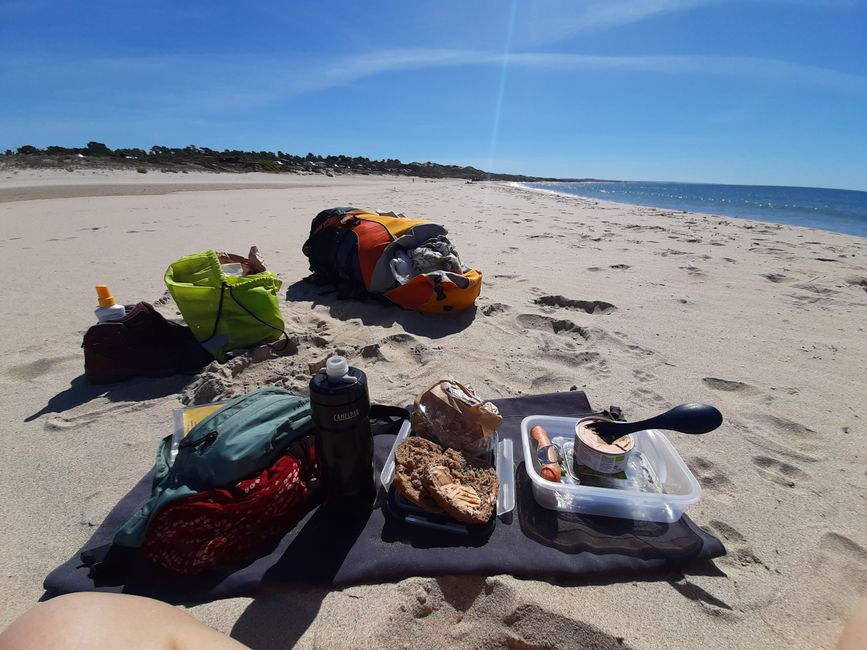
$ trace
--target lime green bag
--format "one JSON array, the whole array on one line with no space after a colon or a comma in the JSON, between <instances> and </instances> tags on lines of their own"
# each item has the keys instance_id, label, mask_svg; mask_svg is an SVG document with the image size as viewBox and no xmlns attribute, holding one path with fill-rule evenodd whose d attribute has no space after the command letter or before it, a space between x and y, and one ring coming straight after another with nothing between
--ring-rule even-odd
<instances>
[{"instance_id":1,"label":"lime green bag","mask_svg":"<svg viewBox=\"0 0 867 650\"><path fill-rule=\"evenodd\" d=\"M241 277L228 276L223 273L216 250L210 250L185 256L170 265L165 273L165 282L183 317L197 339L218 361L223 362L228 351L274 341L286 335L277 296L282 283L272 272L256 273Z\"/></svg>"}]
</instances>

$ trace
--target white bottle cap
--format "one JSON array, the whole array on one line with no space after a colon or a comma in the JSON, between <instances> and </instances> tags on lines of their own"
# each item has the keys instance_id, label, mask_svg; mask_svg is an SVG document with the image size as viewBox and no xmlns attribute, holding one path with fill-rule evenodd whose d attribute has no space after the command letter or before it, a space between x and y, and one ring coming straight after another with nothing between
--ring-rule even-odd
<instances>
[{"instance_id":1,"label":"white bottle cap","mask_svg":"<svg viewBox=\"0 0 867 650\"><path fill-rule=\"evenodd\" d=\"M334 356L327 359L326 364L326 373L328 377L334 379L343 377L348 374L349 365L347 359L342 356Z\"/></svg>"}]
</instances>

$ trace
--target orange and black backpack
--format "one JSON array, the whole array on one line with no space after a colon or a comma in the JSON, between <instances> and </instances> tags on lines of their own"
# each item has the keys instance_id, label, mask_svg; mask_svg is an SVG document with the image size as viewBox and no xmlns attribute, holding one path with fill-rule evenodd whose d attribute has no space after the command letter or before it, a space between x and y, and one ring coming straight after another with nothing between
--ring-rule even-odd
<instances>
[{"instance_id":1,"label":"orange and black backpack","mask_svg":"<svg viewBox=\"0 0 867 650\"><path fill-rule=\"evenodd\" d=\"M312 221L310 235L302 250L309 260L313 281L334 285L342 294L358 298L371 294L382 296L406 309L430 313L458 312L471 307L480 293L482 272L464 266L446 236L448 231L440 225L391 213L383 213L353 208L332 208L321 212Z\"/></svg>"}]
</instances>

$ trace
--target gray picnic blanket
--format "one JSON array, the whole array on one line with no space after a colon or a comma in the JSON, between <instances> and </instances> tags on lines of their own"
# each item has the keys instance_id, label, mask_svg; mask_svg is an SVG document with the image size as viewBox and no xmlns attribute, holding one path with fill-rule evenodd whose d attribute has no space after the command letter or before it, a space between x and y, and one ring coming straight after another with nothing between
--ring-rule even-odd
<instances>
[{"instance_id":1,"label":"gray picnic blanket","mask_svg":"<svg viewBox=\"0 0 867 650\"><path fill-rule=\"evenodd\" d=\"M242 567L228 568L194 578L177 576L157 569L140 556L128 557L115 568L96 577L87 564L107 551L114 533L150 495L151 475L146 476L118 503L85 546L45 578L46 597L78 591L106 591L139 594L174 603L197 602L231 597L260 595L277 586L295 584L343 585L392 581L414 576L510 574L519 577L552 581L579 577L604 575L606 580L630 580L642 573L698 563L725 554L723 544L684 515L678 522L667 524L555 512L539 507L534 501L523 464L520 440L520 422L524 416L536 414L578 417L594 413L583 391L559 393L494 400L505 420L498 435L514 440L517 508L510 518L498 520L489 537L471 538L407 525L390 518L380 506L366 519L351 524L321 507L308 514L271 553ZM379 472L394 441L394 435L375 436L375 462Z\"/></svg>"}]
</instances>

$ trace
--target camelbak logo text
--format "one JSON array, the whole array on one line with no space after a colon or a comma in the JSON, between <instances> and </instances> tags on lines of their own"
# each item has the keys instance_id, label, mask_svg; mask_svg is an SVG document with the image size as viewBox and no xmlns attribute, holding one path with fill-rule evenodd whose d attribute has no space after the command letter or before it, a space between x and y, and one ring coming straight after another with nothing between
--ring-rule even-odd
<instances>
[{"instance_id":1,"label":"camelbak logo text","mask_svg":"<svg viewBox=\"0 0 867 650\"><path fill-rule=\"evenodd\" d=\"M359 409L355 409L348 412L336 414L333 417L334 421L337 422L345 421L353 418L359 415Z\"/></svg>"}]
</instances>

